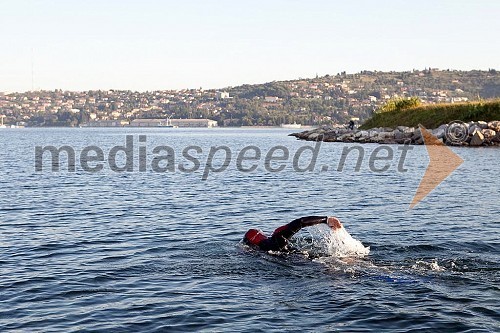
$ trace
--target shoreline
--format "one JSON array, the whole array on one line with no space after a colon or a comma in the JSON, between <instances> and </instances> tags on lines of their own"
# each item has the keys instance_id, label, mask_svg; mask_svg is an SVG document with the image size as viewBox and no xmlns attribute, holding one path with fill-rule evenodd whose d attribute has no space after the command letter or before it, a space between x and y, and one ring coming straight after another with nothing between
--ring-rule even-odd
<instances>
[{"instance_id":1,"label":"shoreline","mask_svg":"<svg viewBox=\"0 0 500 333\"><path fill-rule=\"evenodd\" d=\"M355 129L351 130L343 128L322 127L312 130L289 134L289 136L295 136L298 140L313 141L355 143L401 144L412 145L424 145L424 140L420 128L418 127L397 126L396 128L382 127L365 130ZM451 146L469 146L473 147L486 146L495 146L500 147L500 121L494 121L488 122L480 121L467 123L456 121L448 124L444 124L434 129L428 129L440 142L435 144L443 144Z\"/></svg>"},{"instance_id":2,"label":"shoreline","mask_svg":"<svg viewBox=\"0 0 500 333\"><path fill-rule=\"evenodd\" d=\"M164 129L168 130L191 129L255 129L274 129L287 130L289 131L298 129L294 128L286 128L279 126L227 126L199 127L183 127L171 128L163 126L22 126L12 127L9 126L0 128L0 130L21 129ZM299 129L312 130L318 128L318 126L303 126Z\"/></svg>"}]
</instances>

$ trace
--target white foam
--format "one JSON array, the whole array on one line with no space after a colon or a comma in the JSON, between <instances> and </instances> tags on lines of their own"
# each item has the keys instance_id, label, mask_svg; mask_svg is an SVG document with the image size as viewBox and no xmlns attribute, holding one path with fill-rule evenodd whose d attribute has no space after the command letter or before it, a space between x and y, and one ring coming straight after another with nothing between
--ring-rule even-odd
<instances>
[{"instance_id":1,"label":"white foam","mask_svg":"<svg viewBox=\"0 0 500 333\"><path fill-rule=\"evenodd\" d=\"M309 237L305 236L305 234L299 235L293 238L293 247L297 249L307 256L312 255L313 257L332 258L363 257L369 254L370 248L364 246L361 242L350 235L344 227L335 231L325 225L318 225L304 230L311 236Z\"/></svg>"},{"instance_id":2,"label":"white foam","mask_svg":"<svg viewBox=\"0 0 500 333\"><path fill-rule=\"evenodd\" d=\"M334 231L330 229L329 235L327 239L327 250L330 255L338 257L344 257L355 256L362 257L368 255L370 251L370 247L365 247L360 241L352 237L342 225L342 228L338 229Z\"/></svg>"},{"instance_id":3,"label":"white foam","mask_svg":"<svg viewBox=\"0 0 500 333\"><path fill-rule=\"evenodd\" d=\"M415 269L420 269L436 271L442 271L445 269L439 265L436 258L432 260L428 261L422 260L417 260L415 264L410 268ZM452 263L452 268L454 264L455 263Z\"/></svg>"}]
</instances>

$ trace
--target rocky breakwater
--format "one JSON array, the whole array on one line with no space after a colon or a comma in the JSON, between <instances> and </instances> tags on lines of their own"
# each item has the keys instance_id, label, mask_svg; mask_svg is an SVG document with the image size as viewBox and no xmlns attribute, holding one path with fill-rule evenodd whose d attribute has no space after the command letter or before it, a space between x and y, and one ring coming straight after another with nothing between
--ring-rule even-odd
<instances>
[{"instance_id":1,"label":"rocky breakwater","mask_svg":"<svg viewBox=\"0 0 500 333\"><path fill-rule=\"evenodd\" d=\"M293 133L289 135L302 140L313 141L336 142L371 143L388 144L406 144L419 145L425 144L419 127L413 127L399 126L394 129L383 127L366 130L351 130L344 128L337 128L324 126L315 129L298 133ZM467 146L500 146L500 121L493 121L489 122L480 121L467 123L457 122L442 125L431 131L440 141L448 145Z\"/></svg>"}]
</instances>

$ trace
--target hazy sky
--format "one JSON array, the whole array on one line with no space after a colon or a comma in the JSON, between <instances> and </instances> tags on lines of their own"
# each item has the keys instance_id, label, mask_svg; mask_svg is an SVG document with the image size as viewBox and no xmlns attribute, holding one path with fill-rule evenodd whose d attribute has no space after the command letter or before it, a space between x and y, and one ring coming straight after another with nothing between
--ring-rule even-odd
<instances>
[{"instance_id":1,"label":"hazy sky","mask_svg":"<svg viewBox=\"0 0 500 333\"><path fill-rule=\"evenodd\" d=\"M34 66L34 88L71 90L114 89L148 90L194 88L219 88L247 83L257 83L337 73L343 71L350 73L362 70L407 70L431 67L458 69L500 69L500 0L409 1L259 0L181 0L177 1L79 0L0 0L0 91L26 91L32 88L32 62Z\"/></svg>"}]
</instances>

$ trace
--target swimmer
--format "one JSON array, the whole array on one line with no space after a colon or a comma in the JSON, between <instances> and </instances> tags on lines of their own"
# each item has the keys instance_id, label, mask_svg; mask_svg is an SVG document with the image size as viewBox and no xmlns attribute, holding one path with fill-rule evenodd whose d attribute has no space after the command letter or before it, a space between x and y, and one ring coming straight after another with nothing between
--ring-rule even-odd
<instances>
[{"instance_id":1,"label":"swimmer","mask_svg":"<svg viewBox=\"0 0 500 333\"><path fill-rule=\"evenodd\" d=\"M291 222L276 229L273 233L271 237L267 237L260 229L251 229L247 231L243 239L246 244L255 246L264 251L289 251L289 239L302 228L324 223L326 224L334 230L342 228L342 225L337 217L317 216L309 216L296 219Z\"/></svg>"}]
</instances>

